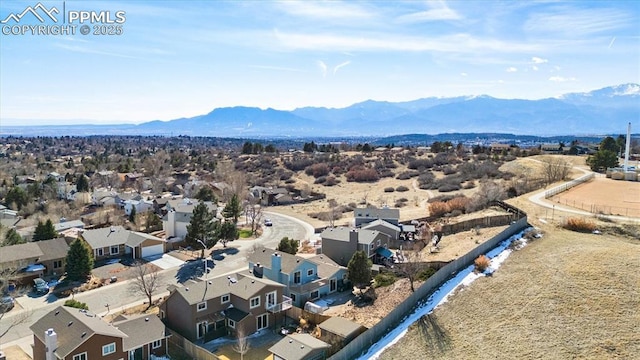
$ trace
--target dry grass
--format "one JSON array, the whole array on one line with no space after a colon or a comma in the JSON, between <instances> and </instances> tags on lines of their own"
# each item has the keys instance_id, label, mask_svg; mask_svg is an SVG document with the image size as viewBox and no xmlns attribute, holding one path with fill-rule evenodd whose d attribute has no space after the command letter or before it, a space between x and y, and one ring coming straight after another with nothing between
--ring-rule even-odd
<instances>
[{"instance_id":1,"label":"dry grass","mask_svg":"<svg viewBox=\"0 0 640 360\"><path fill-rule=\"evenodd\" d=\"M487 256L483 255L480 255L479 257L474 260L475 270L479 272L483 272L484 271L488 268L490 264L490 260Z\"/></svg>"},{"instance_id":2,"label":"dry grass","mask_svg":"<svg viewBox=\"0 0 640 360\"><path fill-rule=\"evenodd\" d=\"M582 218L571 217L567 219L563 225L563 228L573 231L580 232L590 233L596 230L596 226L595 222Z\"/></svg>"},{"instance_id":3,"label":"dry grass","mask_svg":"<svg viewBox=\"0 0 640 360\"><path fill-rule=\"evenodd\" d=\"M397 344L383 354L382 359L414 359L419 353L421 358L470 359L555 359L584 358L588 359L637 358L640 353L640 343L637 330L640 323L640 296L637 290L640 278L637 267L640 256L640 240L605 235L579 234L549 226L543 238L514 253L492 277L479 279L467 289L458 293L448 302L434 312L432 321L438 324L440 341L445 346L425 346L428 340L416 326Z\"/></svg>"}]
</instances>

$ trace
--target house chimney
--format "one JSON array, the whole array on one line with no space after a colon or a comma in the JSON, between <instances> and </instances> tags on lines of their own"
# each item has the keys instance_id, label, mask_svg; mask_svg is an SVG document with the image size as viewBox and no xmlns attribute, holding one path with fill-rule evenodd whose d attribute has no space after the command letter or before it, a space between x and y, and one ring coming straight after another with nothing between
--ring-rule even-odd
<instances>
[{"instance_id":1,"label":"house chimney","mask_svg":"<svg viewBox=\"0 0 640 360\"><path fill-rule=\"evenodd\" d=\"M45 359L48 360L55 360L56 357L54 352L57 348L57 335L54 330L51 328L45 331L45 352L46 350Z\"/></svg>"},{"instance_id":2,"label":"house chimney","mask_svg":"<svg viewBox=\"0 0 640 360\"><path fill-rule=\"evenodd\" d=\"M349 241L350 247L356 251L358 250L358 242L359 234L357 229L352 229L349 234Z\"/></svg>"},{"instance_id":3,"label":"house chimney","mask_svg":"<svg viewBox=\"0 0 640 360\"><path fill-rule=\"evenodd\" d=\"M277 253L273 253L271 260L271 270L273 274L278 278L277 282L280 282L281 278L281 259L282 261L281 255L280 255L276 252Z\"/></svg>"}]
</instances>

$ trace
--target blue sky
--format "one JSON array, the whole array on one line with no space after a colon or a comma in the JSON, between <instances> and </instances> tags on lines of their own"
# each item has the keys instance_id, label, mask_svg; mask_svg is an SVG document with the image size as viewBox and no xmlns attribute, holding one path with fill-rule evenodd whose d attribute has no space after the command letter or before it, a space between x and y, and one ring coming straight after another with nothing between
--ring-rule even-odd
<instances>
[{"instance_id":1,"label":"blue sky","mask_svg":"<svg viewBox=\"0 0 640 360\"><path fill-rule=\"evenodd\" d=\"M0 35L0 122L5 125L31 125L61 123L118 123L173 119L204 114L218 107L243 105L287 110L305 106L344 107L367 99L399 101L435 96L486 95L503 98L539 99L631 82L640 82L640 1L349 1L304 2L288 1L181 1L66 1L65 10L126 11L123 35ZM4 0L0 4L0 20L38 3ZM47 7L63 8L62 1L41 1Z\"/></svg>"}]
</instances>

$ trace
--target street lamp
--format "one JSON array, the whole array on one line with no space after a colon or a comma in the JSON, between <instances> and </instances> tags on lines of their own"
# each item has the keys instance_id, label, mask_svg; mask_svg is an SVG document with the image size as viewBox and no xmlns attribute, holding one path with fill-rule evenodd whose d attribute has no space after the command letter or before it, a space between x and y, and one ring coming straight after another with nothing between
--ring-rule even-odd
<instances>
[{"instance_id":1,"label":"street lamp","mask_svg":"<svg viewBox=\"0 0 640 360\"><path fill-rule=\"evenodd\" d=\"M204 257L204 252L207 247L206 246L203 241L199 240L196 241L203 246L202 254L201 257L203 261L204 271L205 278L206 280L207 270L207 262L205 258Z\"/></svg>"}]
</instances>

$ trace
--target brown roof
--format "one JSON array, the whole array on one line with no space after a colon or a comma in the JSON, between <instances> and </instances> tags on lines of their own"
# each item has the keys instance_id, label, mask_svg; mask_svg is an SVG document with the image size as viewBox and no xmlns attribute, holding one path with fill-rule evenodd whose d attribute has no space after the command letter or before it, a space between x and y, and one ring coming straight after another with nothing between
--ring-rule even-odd
<instances>
[{"instance_id":1,"label":"brown roof","mask_svg":"<svg viewBox=\"0 0 640 360\"><path fill-rule=\"evenodd\" d=\"M57 260L58 259L66 258L69 248L69 246L64 238L59 238L55 239L47 240L36 242L36 243L44 255L39 258L39 261Z\"/></svg>"},{"instance_id":2,"label":"brown roof","mask_svg":"<svg viewBox=\"0 0 640 360\"><path fill-rule=\"evenodd\" d=\"M11 262L19 260L28 259L36 257L38 258L44 255L37 243L33 242L29 242L27 243L14 245L2 247L2 251L0 251L0 264L5 263Z\"/></svg>"},{"instance_id":3,"label":"brown roof","mask_svg":"<svg viewBox=\"0 0 640 360\"><path fill-rule=\"evenodd\" d=\"M363 327L363 326L348 319L340 317L331 317L318 325L319 328L337 335L343 338L346 338L351 335L360 331Z\"/></svg>"},{"instance_id":4,"label":"brown roof","mask_svg":"<svg viewBox=\"0 0 640 360\"><path fill-rule=\"evenodd\" d=\"M59 306L35 322L30 328L36 337L43 343L45 343L45 332L49 329L53 329L57 335L57 342L58 346L55 352L59 358L64 358L79 346L88 340L95 334L119 338L126 338L127 335L113 326L105 322L99 317L89 311L74 308Z\"/></svg>"}]
</instances>

